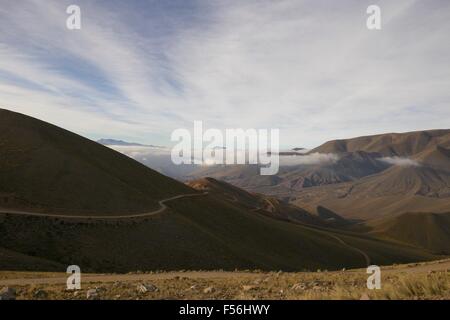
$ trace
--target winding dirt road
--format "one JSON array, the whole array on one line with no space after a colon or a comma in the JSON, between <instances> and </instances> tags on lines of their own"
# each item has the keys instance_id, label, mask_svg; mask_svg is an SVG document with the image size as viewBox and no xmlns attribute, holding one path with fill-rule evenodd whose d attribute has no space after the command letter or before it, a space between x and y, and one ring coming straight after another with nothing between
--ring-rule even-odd
<instances>
[{"instance_id":1,"label":"winding dirt road","mask_svg":"<svg viewBox=\"0 0 450 320\"><path fill-rule=\"evenodd\" d=\"M167 209L168 209L166 203L175 200L183 198L190 197L204 196L208 194L208 192L199 193L185 194L175 196L158 201L160 208L150 212L138 214L120 215L87 216L73 215L51 214L31 212L22 211L14 210L0 209L0 214L20 215L27 216L45 217L69 219L86 219L93 220L91 219L104 220L126 219L137 218L142 218L152 216L161 213ZM314 231L322 233L338 241L338 242L352 250L359 252L364 258L368 267L370 264L370 257L362 250L358 248L352 246L347 243L337 236L323 231L318 228L306 225L308 227L314 230ZM238 200L235 196L234 199L228 199L233 202L237 202ZM251 210L253 211L257 211L263 208L257 207Z\"/></svg>"},{"instance_id":2,"label":"winding dirt road","mask_svg":"<svg viewBox=\"0 0 450 320\"><path fill-rule=\"evenodd\" d=\"M332 234L328 234L328 236L332 237L345 246L351 249L360 253L364 258L366 262L367 266L370 266L371 262L370 258L367 253L360 249L355 247L348 244L343 240L337 236L336 236Z\"/></svg>"},{"instance_id":3,"label":"winding dirt road","mask_svg":"<svg viewBox=\"0 0 450 320\"><path fill-rule=\"evenodd\" d=\"M179 195L161 200L158 203L160 208L150 212L138 214L118 215L105 215L97 216L89 215L91 216L79 215L74 215L52 214L31 212L5 209L0 209L0 214L19 215L29 216L58 218L71 219L121 219L140 218L152 216L158 214L162 212L168 208L166 204L167 202L175 200L182 198L191 197L204 196L208 194L208 191L203 193L199 193L185 194Z\"/></svg>"}]
</instances>

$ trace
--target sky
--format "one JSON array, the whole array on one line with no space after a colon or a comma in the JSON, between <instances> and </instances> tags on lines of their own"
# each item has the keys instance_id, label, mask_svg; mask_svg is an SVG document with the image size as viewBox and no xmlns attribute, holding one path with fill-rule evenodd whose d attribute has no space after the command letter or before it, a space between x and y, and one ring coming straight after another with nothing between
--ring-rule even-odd
<instances>
[{"instance_id":1,"label":"sky","mask_svg":"<svg viewBox=\"0 0 450 320\"><path fill-rule=\"evenodd\" d=\"M111 138L157 145L169 145L171 132L178 128L193 129L193 120L202 120L205 128L280 129L281 146L311 148L328 140L388 132L399 132L450 127L450 0L394 0L386 1L342 0L338 1L310 0L245 0L201 0L142 1L92 0L0 0L0 107L27 114L52 123L92 139ZM67 8L71 3L81 7L81 30L70 30L66 28ZM374 3L381 8L381 30L368 30L366 8Z\"/></svg>"}]
</instances>

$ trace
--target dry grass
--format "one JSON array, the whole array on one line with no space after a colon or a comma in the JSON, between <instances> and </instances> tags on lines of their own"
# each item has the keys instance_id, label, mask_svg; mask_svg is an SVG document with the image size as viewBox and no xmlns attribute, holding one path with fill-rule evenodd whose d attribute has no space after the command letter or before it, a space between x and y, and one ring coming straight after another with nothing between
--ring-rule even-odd
<instances>
[{"instance_id":1,"label":"dry grass","mask_svg":"<svg viewBox=\"0 0 450 320\"><path fill-rule=\"evenodd\" d=\"M63 284L14 286L18 293L18 299L86 299L86 294L89 289L97 288L100 298L113 300L122 299L128 300L153 299L216 299L257 300L261 299L300 300L358 300L364 297L370 299L397 300L401 299L416 300L433 300L450 299L450 274L448 270L420 272L405 272L404 268L398 271L394 268L384 273L382 277L382 288L378 290L368 290L366 286L367 275L364 270L358 270L342 272L315 272L293 273L256 272L239 273L235 276L227 274L202 272L197 273L187 272L185 276L173 276L169 273L153 274L141 281L122 280L106 282L82 283L82 289L76 293L70 291L66 291ZM143 293L138 293L137 286L142 283L151 284L157 287L158 291ZM208 288L213 289L204 291Z\"/></svg>"}]
</instances>

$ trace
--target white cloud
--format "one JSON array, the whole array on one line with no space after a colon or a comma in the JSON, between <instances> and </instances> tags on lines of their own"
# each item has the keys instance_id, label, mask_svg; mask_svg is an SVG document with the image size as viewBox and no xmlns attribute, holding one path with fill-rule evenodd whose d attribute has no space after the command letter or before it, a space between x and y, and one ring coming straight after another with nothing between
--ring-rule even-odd
<instances>
[{"instance_id":1,"label":"white cloud","mask_svg":"<svg viewBox=\"0 0 450 320\"><path fill-rule=\"evenodd\" d=\"M337 154L327 153L314 153L310 154L303 155L285 156L280 156L280 165L283 166L308 165L313 165L320 164L333 163L339 160L339 156Z\"/></svg>"},{"instance_id":2,"label":"white cloud","mask_svg":"<svg viewBox=\"0 0 450 320\"><path fill-rule=\"evenodd\" d=\"M403 166L420 166L420 164L416 161L408 158L398 157L382 157L384 158L380 158L379 160L387 163L392 165Z\"/></svg>"},{"instance_id":3,"label":"white cloud","mask_svg":"<svg viewBox=\"0 0 450 320\"><path fill-rule=\"evenodd\" d=\"M0 106L33 115L82 134L98 137L110 136L155 144L168 144L171 131L180 127L190 127L193 120L203 120L208 127L223 128L281 128L282 146L300 146L313 147L327 140L375 133L448 127L450 95L450 65L447 60L450 53L450 3L446 1L380 1L383 29L379 31L368 31L365 26L367 1L203 1L203 9L177 15L177 8L168 6L162 14L148 19L156 3L152 2L147 12L138 9L139 2L107 2L78 1L82 11L82 31L68 31L65 27L67 1L14 1L4 0L0 13Z\"/></svg>"},{"instance_id":4,"label":"white cloud","mask_svg":"<svg viewBox=\"0 0 450 320\"><path fill-rule=\"evenodd\" d=\"M130 157L135 158L143 157L162 156L170 156L171 152L171 150L167 148L163 147L140 146L130 146L112 145L108 145L110 148L122 153Z\"/></svg>"}]
</instances>

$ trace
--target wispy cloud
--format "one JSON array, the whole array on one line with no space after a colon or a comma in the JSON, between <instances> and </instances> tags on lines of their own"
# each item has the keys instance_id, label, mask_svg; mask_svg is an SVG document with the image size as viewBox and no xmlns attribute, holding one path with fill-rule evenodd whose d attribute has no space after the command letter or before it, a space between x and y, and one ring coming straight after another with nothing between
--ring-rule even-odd
<instances>
[{"instance_id":1,"label":"wispy cloud","mask_svg":"<svg viewBox=\"0 0 450 320\"><path fill-rule=\"evenodd\" d=\"M135 159L142 158L150 158L156 156L167 156L167 160L170 161L171 149L162 147L140 146L127 146L113 145L109 145L109 147L130 157Z\"/></svg>"},{"instance_id":2,"label":"wispy cloud","mask_svg":"<svg viewBox=\"0 0 450 320\"><path fill-rule=\"evenodd\" d=\"M120 138L147 143L168 145L171 130L181 127L191 127L193 120L203 120L206 126L218 128L281 128L282 145L312 147L326 140L374 133L448 127L450 95L448 88L450 84L450 45L446 38L450 31L450 3L446 1L377 1L382 9L383 29L375 32L365 29L367 1L199 1L148 2L134 1L76 1L82 10L82 31L70 31L65 28L65 8L74 1L21 1L3 0L0 12L0 106L26 113L94 138L105 137Z\"/></svg>"},{"instance_id":3,"label":"wispy cloud","mask_svg":"<svg viewBox=\"0 0 450 320\"><path fill-rule=\"evenodd\" d=\"M320 164L333 163L339 160L339 156L335 154L329 153L312 153L312 154L292 156L280 156L280 165L284 166L307 165L313 165Z\"/></svg>"},{"instance_id":4,"label":"wispy cloud","mask_svg":"<svg viewBox=\"0 0 450 320\"><path fill-rule=\"evenodd\" d=\"M420 164L416 161L412 159L400 157L383 157L379 159L379 160L387 163L392 165L403 166L420 166Z\"/></svg>"}]
</instances>

